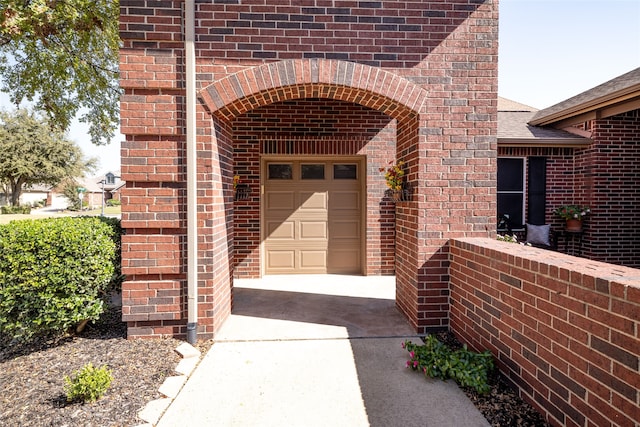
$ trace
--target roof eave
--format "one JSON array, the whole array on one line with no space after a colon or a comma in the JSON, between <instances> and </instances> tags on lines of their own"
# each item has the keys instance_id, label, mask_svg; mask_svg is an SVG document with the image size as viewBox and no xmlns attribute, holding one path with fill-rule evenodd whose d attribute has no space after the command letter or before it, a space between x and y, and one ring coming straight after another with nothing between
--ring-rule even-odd
<instances>
[{"instance_id":1,"label":"roof eave","mask_svg":"<svg viewBox=\"0 0 640 427\"><path fill-rule=\"evenodd\" d=\"M498 138L498 147L544 147L567 148L585 148L592 144L592 140L584 138L508 138Z\"/></svg>"},{"instance_id":2,"label":"roof eave","mask_svg":"<svg viewBox=\"0 0 640 427\"><path fill-rule=\"evenodd\" d=\"M607 117L627 111L640 108L640 83L632 86L596 99L580 104L552 114L535 118L528 123L531 125L538 126L542 126L554 124L561 122L563 126L582 122L590 119Z\"/></svg>"}]
</instances>

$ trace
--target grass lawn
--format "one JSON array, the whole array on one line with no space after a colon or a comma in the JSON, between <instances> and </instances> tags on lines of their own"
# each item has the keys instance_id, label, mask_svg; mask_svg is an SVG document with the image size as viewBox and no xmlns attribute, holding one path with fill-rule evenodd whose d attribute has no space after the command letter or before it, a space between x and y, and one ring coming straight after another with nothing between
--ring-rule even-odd
<instances>
[{"instance_id":1,"label":"grass lawn","mask_svg":"<svg viewBox=\"0 0 640 427\"><path fill-rule=\"evenodd\" d=\"M107 215L120 215L121 213L121 206L105 206L104 210L104 214ZM85 211L81 214L86 215L100 215L102 211L101 208L100 208L89 211Z\"/></svg>"},{"instance_id":2,"label":"grass lawn","mask_svg":"<svg viewBox=\"0 0 640 427\"><path fill-rule=\"evenodd\" d=\"M41 219L46 217L69 216L81 216L79 215L97 216L101 214L101 209L99 208L94 210L79 212L66 211L62 212L51 212L47 214L0 214L0 224L6 224L14 220L37 219ZM106 206L104 212L105 215L117 215L121 214L121 206Z\"/></svg>"}]
</instances>

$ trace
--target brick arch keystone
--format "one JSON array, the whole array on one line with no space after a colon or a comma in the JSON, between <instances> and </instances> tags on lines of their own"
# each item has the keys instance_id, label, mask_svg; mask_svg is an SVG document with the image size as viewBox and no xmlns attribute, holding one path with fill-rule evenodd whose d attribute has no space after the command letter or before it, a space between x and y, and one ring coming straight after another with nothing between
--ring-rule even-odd
<instances>
[{"instance_id":1,"label":"brick arch keystone","mask_svg":"<svg viewBox=\"0 0 640 427\"><path fill-rule=\"evenodd\" d=\"M280 61L246 69L225 77L208 85L200 91L201 98L212 114L226 120L231 120L247 111L280 101L305 98L327 98L353 102L383 112L400 121L417 115L426 99L427 93L423 88L400 76L382 69L362 64L337 60L313 59Z\"/></svg>"}]
</instances>

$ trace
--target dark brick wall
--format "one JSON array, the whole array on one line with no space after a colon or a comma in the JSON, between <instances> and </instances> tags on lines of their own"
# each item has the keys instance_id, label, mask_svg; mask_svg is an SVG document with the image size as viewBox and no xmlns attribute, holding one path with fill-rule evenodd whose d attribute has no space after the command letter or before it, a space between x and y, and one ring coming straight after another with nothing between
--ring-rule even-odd
<instances>
[{"instance_id":1,"label":"dark brick wall","mask_svg":"<svg viewBox=\"0 0 640 427\"><path fill-rule=\"evenodd\" d=\"M581 201L592 208L592 214L586 223L585 238L585 255L593 259L640 269L640 229L637 225L636 217L640 209L640 110L635 110L630 112L605 119L595 120L589 123L594 144L577 157L576 173L577 177L576 188Z\"/></svg>"}]
</instances>

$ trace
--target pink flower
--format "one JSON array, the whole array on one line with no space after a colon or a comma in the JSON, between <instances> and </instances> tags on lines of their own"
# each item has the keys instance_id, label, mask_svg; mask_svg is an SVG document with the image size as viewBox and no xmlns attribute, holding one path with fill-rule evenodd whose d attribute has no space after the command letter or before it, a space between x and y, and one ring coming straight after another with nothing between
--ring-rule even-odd
<instances>
[{"instance_id":1,"label":"pink flower","mask_svg":"<svg viewBox=\"0 0 640 427\"><path fill-rule=\"evenodd\" d=\"M405 343L403 341L402 346L402 348L405 349L406 347Z\"/></svg>"},{"instance_id":2,"label":"pink flower","mask_svg":"<svg viewBox=\"0 0 640 427\"><path fill-rule=\"evenodd\" d=\"M415 358L415 354L412 350L409 354L412 360L413 359Z\"/></svg>"},{"instance_id":3,"label":"pink flower","mask_svg":"<svg viewBox=\"0 0 640 427\"><path fill-rule=\"evenodd\" d=\"M414 361L413 363L413 367L416 368L418 367L418 361Z\"/></svg>"},{"instance_id":4,"label":"pink flower","mask_svg":"<svg viewBox=\"0 0 640 427\"><path fill-rule=\"evenodd\" d=\"M411 366L411 362L409 361L407 361L406 364L406 368L409 368Z\"/></svg>"}]
</instances>

